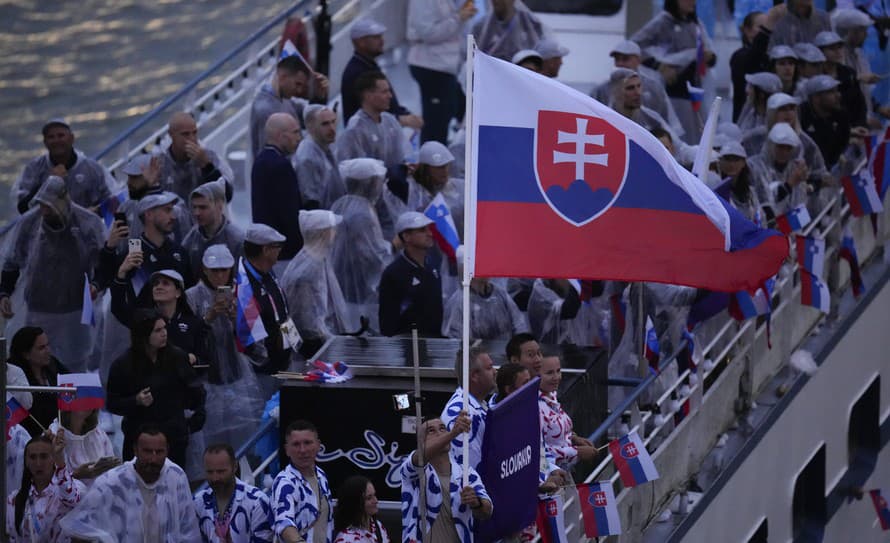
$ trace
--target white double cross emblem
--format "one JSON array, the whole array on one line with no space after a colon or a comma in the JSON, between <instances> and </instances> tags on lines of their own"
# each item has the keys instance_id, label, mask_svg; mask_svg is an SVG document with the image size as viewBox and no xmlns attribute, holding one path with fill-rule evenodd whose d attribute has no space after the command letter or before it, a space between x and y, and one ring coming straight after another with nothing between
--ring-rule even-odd
<instances>
[{"instance_id":1,"label":"white double cross emblem","mask_svg":"<svg viewBox=\"0 0 890 543\"><path fill-rule=\"evenodd\" d=\"M584 179L584 168L586 164L594 164L604 166L608 166L608 154L585 154L585 145L594 145L604 147L604 134L591 135L587 134L588 119L578 117L576 121L576 133L558 131L558 144L571 143L575 144L575 151L571 153L553 151L553 164L564 163L573 163L575 167L575 179Z\"/></svg>"}]
</instances>

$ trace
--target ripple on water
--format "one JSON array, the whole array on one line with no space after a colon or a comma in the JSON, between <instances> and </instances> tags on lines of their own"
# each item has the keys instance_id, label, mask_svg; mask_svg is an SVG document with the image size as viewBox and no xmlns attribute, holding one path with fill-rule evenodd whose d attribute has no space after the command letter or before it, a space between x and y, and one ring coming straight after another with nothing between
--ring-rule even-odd
<instances>
[{"instance_id":1,"label":"ripple on water","mask_svg":"<svg viewBox=\"0 0 890 543\"><path fill-rule=\"evenodd\" d=\"M40 127L46 119L59 116L67 118L76 132L77 146L89 154L94 154L128 126L283 9L287 3L275 0L86 0L76 2L36 2L32 0L8 0L0 3L0 86L0 111L4 112L4 122L0 124L0 184L10 186L28 160L43 151ZM13 210L8 201L8 189L0 186L0 223L6 222Z\"/></svg>"}]
</instances>

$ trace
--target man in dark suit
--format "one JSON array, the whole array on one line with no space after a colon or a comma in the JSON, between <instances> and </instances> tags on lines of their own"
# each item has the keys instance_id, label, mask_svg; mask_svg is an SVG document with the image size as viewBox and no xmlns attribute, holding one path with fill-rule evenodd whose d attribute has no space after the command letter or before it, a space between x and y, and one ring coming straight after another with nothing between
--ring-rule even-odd
<instances>
[{"instance_id":1,"label":"man in dark suit","mask_svg":"<svg viewBox=\"0 0 890 543\"><path fill-rule=\"evenodd\" d=\"M294 117L286 113L275 113L270 116L265 126L265 146L254 161L251 176L251 196L252 222L269 225L286 237L276 269L281 268L301 249L303 242L299 227L298 212L303 206L297 176L292 166L290 157L296 149L301 140L300 126Z\"/></svg>"}]
</instances>

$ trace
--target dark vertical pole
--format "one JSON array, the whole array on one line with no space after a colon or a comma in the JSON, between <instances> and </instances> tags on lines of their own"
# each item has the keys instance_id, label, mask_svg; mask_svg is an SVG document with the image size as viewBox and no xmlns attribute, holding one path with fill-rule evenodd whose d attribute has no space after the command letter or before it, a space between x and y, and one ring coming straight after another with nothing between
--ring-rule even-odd
<instances>
[{"instance_id":1,"label":"dark vertical pole","mask_svg":"<svg viewBox=\"0 0 890 543\"><path fill-rule=\"evenodd\" d=\"M320 12L314 22L316 37L316 55L315 70L329 77L331 43L330 42L332 26L331 17L328 11L327 0L320 0Z\"/></svg>"}]
</instances>

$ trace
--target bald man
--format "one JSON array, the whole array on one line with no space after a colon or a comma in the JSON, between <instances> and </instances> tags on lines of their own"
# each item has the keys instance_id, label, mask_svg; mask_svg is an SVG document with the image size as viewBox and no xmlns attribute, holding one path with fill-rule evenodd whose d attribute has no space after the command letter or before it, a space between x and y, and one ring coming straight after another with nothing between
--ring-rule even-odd
<instances>
[{"instance_id":1,"label":"bald man","mask_svg":"<svg viewBox=\"0 0 890 543\"><path fill-rule=\"evenodd\" d=\"M302 139L299 123L293 116L287 113L273 113L267 120L264 129L266 143L262 150L255 158L251 174L251 194L252 222L266 224L287 237L279 257L279 268L283 269L284 265L301 249L302 243L298 220L298 211L303 205L298 179L290 159Z\"/></svg>"},{"instance_id":2,"label":"bald man","mask_svg":"<svg viewBox=\"0 0 890 543\"><path fill-rule=\"evenodd\" d=\"M189 113L177 112L172 115L168 124L168 132L171 142L167 150L159 155L161 159L159 177L159 181L163 190L175 193L187 202L192 191L202 184L224 178L226 182L226 199L231 200L233 172L226 162L213 151L204 147L198 139L198 128L194 119Z\"/></svg>"}]
</instances>

